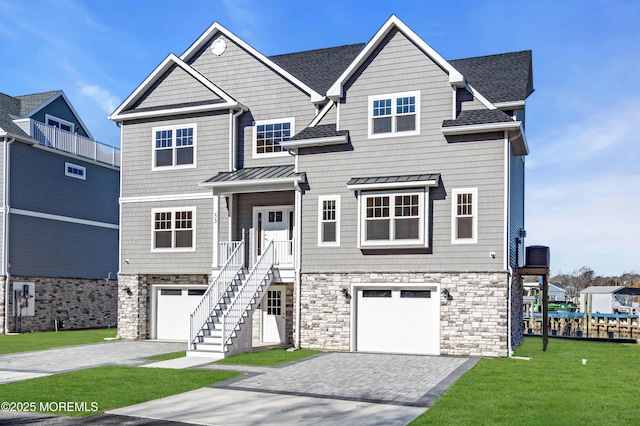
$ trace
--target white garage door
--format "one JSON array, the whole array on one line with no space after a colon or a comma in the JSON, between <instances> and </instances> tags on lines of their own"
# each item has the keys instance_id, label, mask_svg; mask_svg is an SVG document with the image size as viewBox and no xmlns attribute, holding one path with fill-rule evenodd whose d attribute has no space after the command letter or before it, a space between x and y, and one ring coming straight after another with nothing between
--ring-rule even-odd
<instances>
[{"instance_id":1,"label":"white garage door","mask_svg":"<svg viewBox=\"0 0 640 426\"><path fill-rule=\"evenodd\" d=\"M203 288L162 288L157 290L157 305L156 328L156 335L157 339L172 340L180 340L187 341L189 338L190 324L190 315L193 311L201 299L205 291Z\"/></svg>"},{"instance_id":2,"label":"white garage door","mask_svg":"<svg viewBox=\"0 0 640 426\"><path fill-rule=\"evenodd\" d=\"M440 313L439 294L435 288L418 288L378 287L367 289L361 289L357 291L356 323L356 351L440 355Z\"/></svg>"}]
</instances>

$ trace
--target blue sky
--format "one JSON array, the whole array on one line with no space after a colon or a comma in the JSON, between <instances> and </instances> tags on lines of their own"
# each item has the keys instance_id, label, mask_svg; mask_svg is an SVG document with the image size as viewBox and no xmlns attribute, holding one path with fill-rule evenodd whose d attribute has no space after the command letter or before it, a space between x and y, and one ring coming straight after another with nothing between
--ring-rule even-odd
<instances>
[{"instance_id":1,"label":"blue sky","mask_svg":"<svg viewBox=\"0 0 640 426\"><path fill-rule=\"evenodd\" d=\"M640 87L638 66L640 62L640 3L633 1L596 0L476 1L344 1L326 0L321 2L250 0L217 1L121 0L97 1L63 0L0 0L3 24L0 28L0 91L13 96L62 88L97 140L119 146L119 129L106 118L169 53L181 54L216 20L266 56L368 41L391 14L395 14L447 60L529 49L533 51L535 93L527 100L527 135L531 154L527 157L526 212L527 245L550 245L552 273L568 272L587 266L600 275L617 275L631 271L640 272L640 171Z\"/></svg>"}]
</instances>

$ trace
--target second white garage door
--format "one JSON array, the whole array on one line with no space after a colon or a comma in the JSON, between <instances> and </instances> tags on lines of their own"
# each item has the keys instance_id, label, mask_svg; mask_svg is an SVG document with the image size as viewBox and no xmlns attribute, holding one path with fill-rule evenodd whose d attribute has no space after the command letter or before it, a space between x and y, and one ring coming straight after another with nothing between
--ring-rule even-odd
<instances>
[{"instance_id":1,"label":"second white garage door","mask_svg":"<svg viewBox=\"0 0 640 426\"><path fill-rule=\"evenodd\" d=\"M156 290L157 297L156 338L166 340L180 340L187 341L189 338L190 322L190 315L193 311L201 299L205 289L201 288L160 288Z\"/></svg>"},{"instance_id":2,"label":"second white garage door","mask_svg":"<svg viewBox=\"0 0 640 426\"><path fill-rule=\"evenodd\" d=\"M440 355L440 311L439 294L436 288L419 288L377 287L368 289L366 288L357 290L356 323L356 351Z\"/></svg>"}]
</instances>

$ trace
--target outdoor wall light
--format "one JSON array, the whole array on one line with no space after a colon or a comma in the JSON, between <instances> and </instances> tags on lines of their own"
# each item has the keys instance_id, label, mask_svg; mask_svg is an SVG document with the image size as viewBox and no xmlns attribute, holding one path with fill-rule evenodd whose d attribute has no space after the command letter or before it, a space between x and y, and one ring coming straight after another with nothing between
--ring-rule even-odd
<instances>
[{"instance_id":1,"label":"outdoor wall light","mask_svg":"<svg viewBox=\"0 0 640 426\"><path fill-rule=\"evenodd\" d=\"M341 290L343 295L347 300L351 299L351 297L349 293L348 294L348 290L345 286L345 288L341 288L343 289Z\"/></svg>"},{"instance_id":2,"label":"outdoor wall light","mask_svg":"<svg viewBox=\"0 0 640 426\"><path fill-rule=\"evenodd\" d=\"M453 300L453 298L450 293L448 289L446 288L442 290L442 294L448 301Z\"/></svg>"},{"instance_id":3,"label":"outdoor wall light","mask_svg":"<svg viewBox=\"0 0 640 426\"><path fill-rule=\"evenodd\" d=\"M128 286L123 289L129 296L132 296L133 294L130 288L130 286L129 288Z\"/></svg>"}]
</instances>

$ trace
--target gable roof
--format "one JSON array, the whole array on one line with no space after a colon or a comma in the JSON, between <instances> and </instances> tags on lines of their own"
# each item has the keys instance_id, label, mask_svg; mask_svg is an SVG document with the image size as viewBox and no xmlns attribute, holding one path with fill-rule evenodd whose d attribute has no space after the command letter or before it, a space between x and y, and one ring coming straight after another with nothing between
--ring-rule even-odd
<instances>
[{"instance_id":1,"label":"gable roof","mask_svg":"<svg viewBox=\"0 0 640 426\"><path fill-rule=\"evenodd\" d=\"M532 66L532 50L523 51L453 60L448 62L464 75L469 84L479 91L492 103L499 103L525 100L533 91Z\"/></svg>"},{"instance_id":2,"label":"gable roof","mask_svg":"<svg viewBox=\"0 0 640 426\"><path fill-rule=\"evenodd\" d=\"M443 120L443 127L452 127L484 124L497 123L511 123L515 125L517 123L512 118L502 111L498 109L491 110L479 109L473 110L462 110L454 120Z\"/></svg>"},{"instance_id":3,"label":"gable roof","mask_svg":"<svg viewBox=\"0 0 640 426\"><path fill-rule=\"evenodd\" d=\"M355 44L293 53L270 56L271 60L303 81L320 94L325 94L331 86L345 70L356 57L365 45L364 43Z\"/></svg>"},{"instance_id":4,"label":"gable roof","mask_svg":"<svg viewBox=\"0 0 640 426\"><path fill-rule=\"evenodd\" d=\"M262 54L217 22L214 22L180 57L181 60L187 63L219 32L241 47L269 68L309 95L313 103L322 102L326 97L310 87L307 83L302 81L271 59Z\"/></svg>"},{"instance_id":5,"label":"gable roof","mask_svg":"<svg viewBox=\"0 0 640 426\"><path fill-rule=\"evenodd\" d=\"M169 54L163 61L108 118L115 121L130 119L147 117L164 116L182 113L187 113L234 108L239 109L246 109L246 108L201 74L173 54ZM217 100L203 102L147 108L134 109L138 101L170 70L175 66L179 67L196 80L204 87L217 95L223 101Z\"/></svg>"},{"instance_id":6,"label":"gable roof","mask_svg":"<svg viewBox=\"0 0 640 426\"><path fill-rule=\"evenodd\" d=\"M340 99L343 95L343 86L347 81L364 63L380 44L383 40L392 30L397 29L406 37L410 40L446 72L449 76L449 81L452 86L461 87L465 87L465 81L463 75L451 65L440 55L399 19L393 14L383 25L369 42L368 42L349 66L329 89L326 95L335 100Z\"/></svg>"}]
</instances>

